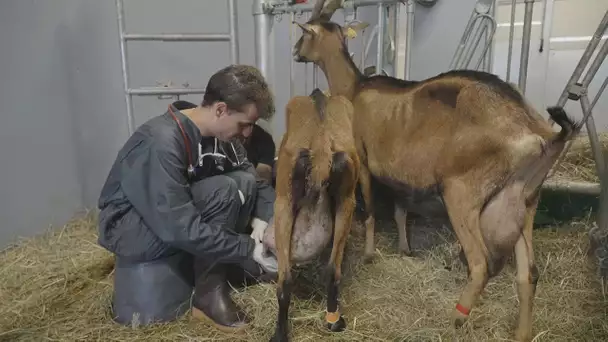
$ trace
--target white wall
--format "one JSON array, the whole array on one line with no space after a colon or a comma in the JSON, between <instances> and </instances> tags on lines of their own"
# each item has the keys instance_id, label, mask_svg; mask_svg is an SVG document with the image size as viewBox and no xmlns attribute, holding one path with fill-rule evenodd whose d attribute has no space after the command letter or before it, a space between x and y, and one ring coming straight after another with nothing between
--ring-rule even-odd
<instances>
[{"instance_id":1,"label":"white wall","mask_svg":"<svg viewBox=\"0 0 608 342\"><path fill-rule=\"evenodd\" d=\"M546 116L544 108L556 103L573 71L584 51L589 41L584 38L592 36L608 8L608 0L553 0L553 16L547 19L552 20L550 34L551 40L545 43L543 52L539 52L541 33L541 25L543 10L543 1L536 1L534 5L532 33L527 78L526 95L536 107ZM494 72L506 79L507 58L510 14L511 10L510 1L502 2L497 9L497 22L505 26L498 27L495 39ZM522 29L524 14L524 3L517 3L514 36L511 75L511 81L517 84L519 71ZM608 131L608 91L600 98L594 109L594 117L598 132ZM600 85L608 75L608 63L604 62L594 79L589 88L590 102L596 94ZM583 118L580 103L569 100L566 106L567 112L577 118ZM565 41L574 39L584 39L579 42ZM600 44L606 42L605 38ZM592 59L597 55L593 54Z\"/></svg>"}]
</instances>

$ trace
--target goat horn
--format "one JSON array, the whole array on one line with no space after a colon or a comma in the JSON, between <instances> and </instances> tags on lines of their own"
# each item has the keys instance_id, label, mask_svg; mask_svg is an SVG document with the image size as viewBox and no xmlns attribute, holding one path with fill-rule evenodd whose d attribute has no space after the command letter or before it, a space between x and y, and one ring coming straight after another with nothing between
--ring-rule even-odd
<instances>
[{"instance_id":1,"label":"goat horn","mask_svg":"<svg viewBox=\"0 0 608 342\"><path fill-rule=\"evenodd\" d=\"M330 0L329 2L325 0L317 0L314 7L311 15L310 20L319 19L325 21L329 21L337 9L342 7L343 0Z\"/></svg>"}]
</instances>

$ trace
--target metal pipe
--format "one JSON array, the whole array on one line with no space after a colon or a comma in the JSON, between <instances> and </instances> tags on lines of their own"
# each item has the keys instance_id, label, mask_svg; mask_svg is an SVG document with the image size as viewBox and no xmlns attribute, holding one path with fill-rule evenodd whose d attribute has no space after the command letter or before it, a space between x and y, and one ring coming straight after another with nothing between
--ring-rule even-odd
<instances>
[{"instance_id":1,"label":"metal pipe","mask_svg":"<svg viewBox=\"0 0 608 342\"><path fill-rule=\"evenodd\" d=\"M309 94L308 87L309 74L308 71L309 63L304 63L304 94L308 95ZM307 13L309 14L305 14L306 20L307 23L309 21L311 16L312 16L312 13Z\"/></svg>"},{"instance_id":2,"label":"metal pipe","mask_svg":"<svg viewBox=\"0 0 608 342\"><path fill-rule=\"evenodd\" d=\"M195 42L230 41L230 34L201 34L184 33L180 34L124 34L123 36L125 40L138 41L168 41Z\"/></svg>"},{"instance_id":3,"label":"metal pipe","mask_svg":"<svg viewBox=\"0 0 608 342\"><path fill-rule=\"evenodd\" d=\"M544 43L545 25L547 13L548 0L543 0L543 5L541 23L541 30L540 37L539 52L543 53L544 48Z\"/></svg>"},{"instance_id":4,"label":"metal pipe","mask_svg":"<svg viewBox=\"0 0 608 342\"><path fill-rule=\"evenodd\" d=\"M264 77L269 81L268 78L271 77L270 64L270 58L269 58L271 51L270 33L271 29L272 16L264 11L265 7L264 0L254 0L253 4L255 51L255 61L256 65Z\"/></svg>"},{"instance_id":5,"label":"metal pipe","mask_svg":"<svg viewBox=\"0 0 608 342\"><path fill-rule=\"evenodd\" d=\"M475 19L476 11L474 10L471 14L464 31L460 41L456 49L456 51L450 63L449 69L456 69L456 67L460 62L464 48L466 47L466 42L469 35L473 27Z\"/></svg>"},{"instance_id":6,"label":"metal pipe","mask_svg":"<svg viewBox=\"0 0 608 342\"><path fill-rule=\"evenodd\" d=\"M601 39L604 32L608 26L608 12L607 10L601 22L598 26L594 34L575 69L572 75L563 90L558 100L556 106L563 107L567 102L570 89L578 80L582 74L589 61Z\"/></svg>"},{"instance_id":7,"label":"metal pipe","mask_svg":"<svg viewBox=\"0 0 608 342\"><path fill-rule=\"evenodd\" d=\"M362 71L365 66L367 59L367 57L371 48L372 40L373 42L374 37L376 37L378 33L378 29L379 25L375 25L373 29L368 38L364 51L363 64L361 68L362 69Z\"/></svg>"},{"instance_id":8,"label":"metal pipe","mask_svg":"<svg viewBox=\"0 0 608 342\"><path fill-rule=\"evenodd\" d=\"M145 88L138 88L128 89L127 92L131 95L145 96L150 95L175 95L198 94L204 94L206 89L198 88L179 88L157 87Z\"/></svg>"},{"instance_id":9,"label":"metal pipe","mask_svg":"<svg viewBox=\"0 0 608 342\"><path fill-rule=\"evenodd\" d=\"M318 66L315 64L313 64L312 81L313 85L313 89L318 88Z\"/></svg>"},{"instance_id":10,"label":"metal pipe","mask_svg":"<svg viewBox=\"0 0 608 342\"><path fill-rule=\"evenodd\" d=\"M129 79L127 65L127 59L126 42L124 36L125 29L124 10L123 4L122 0L116 0L117 13L118 23L118 27L120 39L121 64L122 70L124 93L126 103L127 111L127 122L128 134L129 136L133 134L135 126L135 122L133 112L133 105L131 96L128 91L129 87Z\"/></svg>"},{"instance_id":11,"label":"metal pipe","mask_svg":"<svg viewBox=\"0 0 608 342\"><path fill-rule=\"evenodd\" d=\"M412 51L412 42L414 34L414 27L415 5L414 0L408 0L406 9L407 13L407 23L405 55L405 63L404 78L408 81L411 77Z\"/></svg>"},{"instance_id":12,"label":"metal pipe","mask_svg":"<svg viewBox=\"0 0 608 342\"><path fill-rule=\"evenodd\" d=\"M384 43L386 27L386 21L385 8L383 4L379 4L377 8L378 12L378 29L377 42L376 65L376 71L375 69L377 75L381 75L384 65Z\"/></svg>"},{"instance_id":13,"label":"metal pipe","mask_svg":"<svg viewBox=\"0 0 608 342\"><path fill-rule=\"evenodd\" d=\"M486 43L490 46L487 54L485 55L487 59L486 71L492 73L493 69L494 59L494 50L495 48L493 42L493 38L495 34L489 34L490 28L488 28L486 36ZM494 29L494 33L497 27L496 19L497 3L498 0L492 0L491 7L491 11L489 14L493 20L492 24Z\"/></svg>"},{"instance_id":14,"label":"metal pipe","mask_svg":"<svg viewBox=\"0 0 608 342\"><path fill-rule=\"evenodd\" d=\"M533 7L535 0L525 0L525 10L522 40L519 73L518 85L522 93L525 94L526 90L527 73L529 57L529 49L530 45L533 9Z\"/></svg>"},{"instance_id":15,"label":"metal pipe","mask_svg":"<svg viewBox=\"0 0 608 342\"><path fill-rule=\"evenodd\" d=\"M608 54L608 39L602 45L600 49L588 70L581 83L584 88L587 89L592 80L601 66L605 58Z\"/></svg>"},{"instance_id":16,"label":"metal pipe","mask_svg":"<svg viewBox=\"0 0 608 342\"><path fill-rule=\"evenodd\" d=\"M365 60L367 56L367 45L368 47L367 41L368 41L365 35L363 34L362 33L361 46L361 55L359 69L363 71L364 67L366 60ZM369 36L369 37L370 42L372 38L375 33L375 27L371 32Z\"/></svg>"},{"instance_id":17,"label":"metal pipe","mask_svg":"<svg viewBox=\"0 0 608 342\"><path fill-rule=\"evenodd\" d=\"M602 84L599 89L594 99L591 104L591 109L592 111L597 102L608 85L608 76L607 76Z\"/></svg>"},{"instance_id":18,"label":"metal pipe","mask_svg":"<svg viewBox=\"0 0 608 342\"><path fill-rule=\"evenodd\" d=\"M554 0L544 0L545 8L544 6L543 14L544 18L542 23L543 33L542 35L543 39L543 51L541 51L543 62L543 66L541 70L541 78L545 84L546 83L550 61L550 46L547 46L547 49L544 48L544 44L550 44L551 34L552 29L553 25L553 18ZM542 98L542 103L546 103L548 102L546 98L547 94L543 93Z\"/></svg>"},{"instance_id":19,"label":"metal pipe","mask_svg":"<svg viewBox=\"0 0 608 342\"><path fill-rule=\"evenodd\" d=\"M235 0L228 0L229 13L230 17L229 22L230 27L229 31L230 41L230 46L231 60L233 64L237 64L240 62L239 49L238 50L239 45L238 24L238 14L236 5Z\"/></svg>"},{"instance_id":20,"label":"metal pipe","mask_svg":"<svg viewBox=\"0 0 608 342\"><path fill-rule=\"evenodd\" d=\"M600 229L606 230L608 222L606 219L606 215L608 215L608 201L606 197L608 194L608 181L606 171L606 165L604 156L601 145L599 141L593 117L591 114L591 107L587 95L583 94L580 99L581 106L585 117L587 117L586 126L592 151L595 161L598 178L600 179L600 185L601 189L600 196L599 213L597 222Z\"/></svg>"},{"instance_id":21,"label":"metal pipe","mask_svg":"<svg viewBox=\"0 0 608 342\"><path fill-rule=\"evenodd\" d=\"M290 58L290 77L289 90L290 98L294 96L295 78L295 62L294 58ZM290 23L289 38L290 46L294 46L294 35L296 31L294 29L295 13L290 13Z\"/></svg>"},{"instance_id":22,"label":"metal pipe","mask_svg":"<svg viewBox=\"0 0 608 342\"><path fill-rule=\"evenodd\" d=\"M591 149L595 159L598 177L603 180L606 170L606 164L605 166L603 155L596 128L593 116L591 114L592 112L588 97L585 95L581 96L580 101L581 105L585 118L584 118L589 138Z\"/></svg>"},{"instance_id":23,"label":"metal pipe","mask_svg":"<svg viewBox=\"0 0 608 342\"><path fill-rule=\"evenodd\" d=\"M471 36L470 40L472 43L468 45L464 53L463 62L464 63L460 68L468 68L468 66L471 61L473 56L474 56L475 50L479 44L483 34L485 28L483 24L483 21L479 21L479 25L477 26L475 31L473 35ZM473 20L472 27L475 27L475 23L479 20L479 16L476 16Z\"/></svg>"},{"instance_id":24,"label":"metal pipe","mask_svg":"<svg viewBox=\"0 0 608 342\"><path fill-rule=\"evenodd\" d=\"M393 10L391 11L392 15L392 24L393 22L391 33L392 38L391 42L393 50L392 61L392 72L391 77L397 77L397 73L398 53L399 50L397 45L398 37L399 37L398 33L399 21L400 23L399 12L400 4L395 4L392 6Z\"/></svg>"},{"instance_id":25,"label":"metal pipe","mask_svg":"<svg viewBox=\"0 0 608 342\"><path fill-rule=\"evenodd\" d=\"M507 82L510 82L511 78L510 79L512 54L513 47L514 25L516 10L517 0L512 0L511 9L511 17L509 35L509 43L508 48L507 63L506 78Z\"/></svg>"},{"instance_id":26,"label":"metal pipe","mask_svg":"<svg viewBox=\"0 0 608 342\"><path fill-rule=\"evenodd\" d=\"M290 5L285 5L283 4L274 6L270 9L271 13L275 15L277 14L292 13L292 12L296 13L311 12L314 6L315 1L309 1L305 3ZM381 4L392 4L404 1L402 0L344 0L342 7L354 7L355 9L358 7L377 6Z\"/></svg>"},{"instance_id":27,"label":"metal pipe","mask_svg":"<svg viewBox=\"0 0 608 342\"><path fill-rule=\"evenodd\" d=\"M476 66L477 71L482 62L486 60L486 56L488 56L488 50L491 49L492 45L492 41L496 30L497 25L494 18L493 17L488 15L487 17L489 22L488 24L487 22L485 29L487 29L487 26L490 25L490 31L485 30L484 32L487 32L487 37L485 45L483 50L482 51L480 58ZM491 72L491 70L487 69L486 70L486 71Z\"/></svg>"},{"instance_id":28,"label":"metal pipe","mask_svg":"<svg viewBox=\"0 0 608 342\"><path fill-rule=\"evenodd\" d=\"M596 183L582 182L570 181L550 180L546 180L543 184L542 188L545 189L557 191L564 191L592 195L599 195L601 191L600 185Z\"/></svg>"}]
</instances>

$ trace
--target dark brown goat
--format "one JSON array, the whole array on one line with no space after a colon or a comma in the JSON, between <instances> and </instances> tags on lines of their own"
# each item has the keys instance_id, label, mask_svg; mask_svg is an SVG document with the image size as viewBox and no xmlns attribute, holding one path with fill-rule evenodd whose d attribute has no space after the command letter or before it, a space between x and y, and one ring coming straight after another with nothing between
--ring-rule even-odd
<instances>
[{"instance_id":1,"label":"dark brown goat","mask_svg":"<svg viewBox=\"0 0 608 342\"><path fill-rule=\"evenodd\" d=\"M333 237L333 243L330 259L327 266L328 285L326 323L330 331L341 331L346 326L338 308L338 287L341 277L341 267L345 245L350 232L355 205L355 191L359 176L359 161L353 136L351 123L353 112L352 104L343 96L326 96L316 88L310 96L297 96L291 99L286 107L287 129L280 146L277 170L275 212L273 223L266 231L264 242L268 249L276 255L278 260L278 273L277 296L279 306L276 329L272 341L286 341L288 337L288 312L292 287L291 263L298 265L307 263L318 257Z\"/></svg>"},{"instance_id":2,"label":"dark brown goat","mask_svg":"<svg viewBox=\"0 0 608 342\"><path fill-rule=\"evenodd\" d=\"M532 309L538 275L532 244L532 228L541 186L564 146L581 128L581 124L573 122L561 108L548 108L548 114L562 127L559 133L554 132L546 120L529 105L518 91L492 74L466 70L450 71L420 82L409 82L386 76L365 77L357 68L348 53L345 42L347 36L366 25L358 24L343 27L329 20L341 1L318 0L310 20L301 26L303 33L293 50L295 61L316 63L325 73L332 95L342 95L351 100L355 111L352 124L357 149L361 162L360 172L362 191L370 217L366 222L367 253L372 252L374 228L369 175L411 194L441 197L468 264L469 279L452 314L454 325L458 327L465 322L489 279L500 272L507 257L514 251L517 268L518 295L520 306L516 337L520 342L532 339Z\"/></svg>"}]
</instances>

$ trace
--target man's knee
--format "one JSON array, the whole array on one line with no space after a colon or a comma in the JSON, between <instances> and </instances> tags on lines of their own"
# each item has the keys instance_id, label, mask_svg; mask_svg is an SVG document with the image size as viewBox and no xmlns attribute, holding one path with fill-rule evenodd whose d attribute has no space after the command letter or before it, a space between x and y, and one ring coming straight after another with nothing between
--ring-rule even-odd
<instances>
[{"instance_id":1,"label":"man's knee","mask_svg":"<svg viewBox=\"0 0 608 342\"><path fill-rule=\"evenodd\" d=\"M245 171L234 171L226 174L226 176L234 180L240 193L239 194L243 200L242 203L243 203L248 199L254 198L257 193L257 184L256 180L255 175Z\"/></svg>"},{"instance_id":2,"label":"man's knee","mask_svg":"<svg viewBox=\"0 0 608 342\"><path fill-rule=\"evenodd\" d=\"M146 325L154 323L171 321L184 314L190 307L189 302L194 284L194 274L192 257L184 252L161 259L148 262L132 263L117 258L114 282L114 292L112 302L112 308L114 320L122 325Z\"/></svg>"},{"instance_id":3,"label":"man's knee","mask_svg":"<svg viewBox=\"0 0 608 342\"><path fill-rule=\"evenodd\" d=\"M220 202L227 205L234 205L236 199L240 198L239 191L239 186L234 179L225 175L219 175L210 177L197 182L192 185L192 193L195 206L200 210L204 211L210 204ZM237 202L242 204L242 200Z\"/></svg>"}]
</instances>

